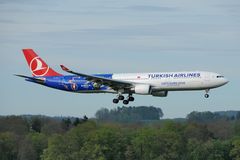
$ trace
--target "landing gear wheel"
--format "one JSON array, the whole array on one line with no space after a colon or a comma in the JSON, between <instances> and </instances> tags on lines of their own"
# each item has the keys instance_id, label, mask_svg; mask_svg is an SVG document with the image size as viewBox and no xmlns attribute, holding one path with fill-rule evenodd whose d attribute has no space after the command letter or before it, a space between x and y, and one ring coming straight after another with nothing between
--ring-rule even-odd
<instances>
[{"instance_id":1,"label":"landing gear wheel","mask_svg":"<svg viewBox=\"0 0 240 160\"><path fill-rule=\"evenodd\" d=\"M113 99L113 103L117 104L119 101L118 99Z\"/></svg>"},{"instance_id":2,"label":"landing gear wheel","mask_svg":"<svg viewBox=\"0 0 240 160\"><path fill-rule=\"evenodd\" d=\"M130 102L128 100L124 100L123 103L124 104L126 105Z\"/></svg>"},{"instance_id":3,"label":"landing gear wheel","mask_svg":"<svg viewBox=\"0 0 240 160\"><path fill-rule=\"evenodd\" d=\"M124 96L120 95L118 96L118 100L124 100Z\"/></svg>"},{"instance_id":4,"label":"landing gear wheel","mask_svg":"<svg viewBox=\"0 0 240 160\"><path fill-rule=\"evenodd\" d=\"M209 94L208 94L210 89L206 89L205 92L206 94L204 96L205 98L209 98Z\"/></svg>"},{"instance_id":5,"label":"landing gear wheel","mask_svg":"<svg viewBox=\"0 0 240 160\"><path fill-rule=\"evenodd\" d=\"M205 94L205 96L204 94L205 98L209 98L209 94Z\"/></svg>"},{"instance_id":6,"label":"landing gear wheel","mask_svg":"<svg viewBox=\"0 0 240 160\"><path fill-rule=\"evenodd\" d=\"M134 97L131 97L131 95L128 99L128 101L132 101L130 102L134 101Z\"/></svg>"}]
</instances>

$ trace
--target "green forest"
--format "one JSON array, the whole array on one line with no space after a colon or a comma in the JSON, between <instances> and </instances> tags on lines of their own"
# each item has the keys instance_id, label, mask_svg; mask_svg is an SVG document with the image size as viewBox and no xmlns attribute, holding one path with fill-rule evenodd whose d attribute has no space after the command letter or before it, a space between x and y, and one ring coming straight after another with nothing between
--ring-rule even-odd
<instances>
[{"instance_id":1,"label":"green forest","mask_svg":"<svg viewBox=\"0 0 240 160\"><path fill-rule=\"evenodd\" d=\"M186 118L176 119L162 119L163 115L161 108L150 106L140 106L138 107L119 107L110 110L106 108L102 108L96 112L95 118L80 117L50 117L39 115L0 116L0 160L240 160L240 111L220 112L192 112L188 114Z\"/></svg>"}]
</instances>

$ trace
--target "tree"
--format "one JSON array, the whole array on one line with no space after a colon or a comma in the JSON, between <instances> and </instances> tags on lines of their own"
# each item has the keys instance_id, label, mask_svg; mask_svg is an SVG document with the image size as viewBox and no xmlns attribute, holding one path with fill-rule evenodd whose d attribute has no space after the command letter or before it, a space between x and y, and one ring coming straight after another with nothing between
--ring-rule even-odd
<instances>
[{"instance_id":1,"label":"tree","mask_svg":"<svg viewBox=\"0 0 240 160\"><path fill-rule=\"evenodd\" d=\"M81 160L108 160L105 157L105 156L101 147L99 144L96 144L86 143L81 150L78 156L78 159Z\"/></svg>"},{"instance_id":2,"label":"tree","mask_svg":"<svg viewBox=\"0 0 240 160\"><path fill-rule=\"evenodd\" d=\"M91 133L92 132L96 130L96 124L91 121L87 121L89 122L79 124L77 127L73 128L65 134L64 135L60 135L58 134L53 136L49 138L48 145L48 146L44 151L42 155L42 160L53 160L57 159L66 160L78 160L79 158L79 153L81 149L86 141L87 138Z\"/></svg>"},{"instance_id":3,"label":"tree","mask_svg":"<svg viewBox=\"0 0 240 160\"><path fill-rule=\"evenodd\" d=\"M109 116L108 118L109 114L109 110L106 108L102 108L96 112L95 117L99 120L108 120Z\"/></svg>"},{"instance_id":4,"label":"tree","mask_svg":"<svg viewBox=\"0 0 240 160\"><path fill-rule=\"evenodd\" d=\"M57 159L66 160L71 160L70 158L71 152L72 154L72 149L69 145L69 142L68 137L61 135L53 135L49 140L47 149L44 150L42 155L41 158L43 160L53 160Z\"/></svg>"},{"instance_id":5,"label":"tree","mask_svg":"<svg viewBox=\"0 0 240 160\"><path fill-rule=\"evenodd\" d=\"M7 116L5 117L0 117L0 132L12 132L16 134L17 135L21 136L27 134L27 131L28 133L30 126L29 128L29 124L27 120L19 116Z\"/></svg>"},{"instance_id":6,"label":"tree","mask_svg":"<svg viewBox=\"0 0 240 160\"><path fill-rule=\"evenodd\" d=\"M233 136L234 132L233 122L229 121L225 119L220 119L212 122L208 122L206 125L208 130L212 133L214 138L226 139L230 139Z\"/></svg>"},{"instance_id":7,"label":"tree","mask_svg":"<svg viewBox=\"0 0 240 160\"><path fill-rule=\"evenodd\" d=\"M119 108L109 110L105 108L103 108L97 111L95 115L98 120L102 121L121 122L126 123L133 122L137 122L153 120L159 120L162 116L163 118L163 113L161 109L162 108L159 108L151 106L150 107L144 106L140 106L138 107L117 107Z\"/></svg>"},{"instance_id":8,"label":"tree","mask_svg":"<svg viewBox=\"0 0 240 160\"><path fill-rule=\"evenodd\" d=\"M187 149L188 149L187 154L187 159L192 160L217 160L231 160L231 157L229 157L229 153L231 148L231 143L228 141L210 140L206 142L199 141L195 139L190 139L188 140Z\"/></svg>"},{"instance_id":9,"label":"tree","mask_svg":"<svg viewBox=\"0 0 240 160\"><path fill-rule=\"evenodd\" d=\"M187 139L194 138L200 141L207 141L209 139L213 138L213 133L212 133L208 130L206 125L194 123L190 123L190 125L189 123L184 131L184 135Z\"/></svg>"},{"instance_id":10,"label":"tree","mask_svg":"<svg viewBox=\"0 0 240 160\"><path fill-rule=\"evenodd\" d=\"M84 114L83 121L84 122L88 121L88 117L85 115Z\"/></svg>"},{"instance_id":11,"label":"tree","mask_svg":"<svg viewBox=\"0 0 240 160\"><path fill-rule=\"evenodd\" d=\"M80 123L80 119L79 118L75 118L74 122L73 123L74 126L76 126Z\"/></svg>"},{"instance_id":12,"label":"tree","mask_svg":"<svg viewBox=\"0 0 240 160\"><path fill-rule=\"evenodd\" d=\"M50 120L43 124L43 125L41 129L41 133L45 134L45 135L60 134L64 133L65 131L62 126L61 122L53 119Z\"/></svg>"},{"instance_id":13,"label":"tree","mask_svg":"<svg viewBox=\"0 0 240 160\"><path fill-rule=\"evenodd\" d=\"M70 119L71 118L65 118L67 119L62 119L61 125L63 130L68 131L70 128L72 123Z\"/></svg>"},{"instance_id":14,"label":"tree","mask_svg":"<svg viewBox=\"0 0 240 160\"><path fill-rule=\"evenodd\" d=\"M148 128L144 128L144 129L139 130L135 136L132 141L132 145L134 149L134 153L136 153L137 159L145 160L154 159L161 159L159 160L166 159L170 160L173 159L177 159L177 158L181 159L181 148L182 144L181 143L180 136L174 132L168 131L168 132L155 129Z\"/></svg>"},{"instance_id":15,"label":"tree","mask_svg":"<svg viewBox=\"0 0 240 160\"><path fill-rule=\"evenodd\" d=\"M138 157L135 151L133 146L132 145L128 145L126 151L125 152L125 156L126 160L138 160Z\"/></svg>"},{"instance_id":16,"label":"tree","mask_svg":"<svg viewBox=\"0 0 240 160\"><path fill-rule=\"evenodd\" d=\"M36 151L34 150L33 145L31 140L27 138L25 138L25 139L21 141L21 147L19 148L18 155L18 159L21 160L36 160L40 158L40 155L37 155Z\"/></svg>"},{"instance_id":17,"label":"tree","mask_svg":"<svg viewBox=\"0 0 240 160\"><path fill-rule=\"evenodd\" d=\"M40 160L40 157L43 152L44 149L47 148L47 138L44 134L36 132L31 132L33 133L29 133L21 143L21 147L20 147L18 156L20 160Z\"/></svg>"},{"instance_id":18,"label":"tree","mask_svg":"<svg viewBox=\"0 0 240 160\"><path fill-rule=\"evenodd\" d=\"M31 129L39 133L41 132L42 124L41 119L38 117L33 117L31 124Z\"/></svg>"},{"instance_id":19,"label":"tree","mask_svg":"<svg viewBox=\"0 0 240 160\"><path fill-rule=\"evenodd\" d=\"M226 118L223 116L218 115L220 114L209 112L210 111L204 112L198 112L195 111L191 112L191 113L187 115L187 118L189 122L194 122L203 123L215 120L222 118Z\"/></svg>"},{"instance_id":20,"label":"tree","mask_svg":"<svg viewBox=\"0 0 240 160\"><path fill-rule=\"evenodd\" d=\"M234 132L236 133L233 133L237 136L240 136L240 120L236 120L234 126Z\"/></svg>"},{"instance_id":21,"label":"tree","mask_svg":"<svg viewBox=\"0 0 240 160\"><path fill-rule=\"evenodd\" d=\"M29 160L53 160L57 159L66 160L107 160L111 159L118 160L124 159L129 160L174 160L178 159L191 160L240 160L240 140L239 136L240 120L229 121L223 118L214 118L211 113L207 113L200 117L208 117L206 121L200 118L196 122L188 121L164 120L151 122L159 116L160 110L154 107L143 107L120 107L113 109L104 111L108 117L106 122L97 121L77 118L72 123L70 118L61 119L57 118L50 118L42 116L30 116L20 117L16 116L0 117L0 160L24 159ZM128 123L129 122L138 122L149 121L146 123ZM35 126L34 129L30 130L30 126ZM114 123L117 122L127 122L128 124L122 123ZM108 120L115 120L110 122Z\"/></svg>"},{"instance_id":22,"label":"tree","mask_svg":"<svg viewBox=\"0 0 240 160\"><path fill-rule=\"evenodd\" d=\"M240 120L240 111L238 111L236 115L236 119L239 120Z\"/></svg>"},{"instance_id":23,"label":"tree","mask_svg":"<svg viewBox=\"0 0 240 160\"><path fill-rule=\"evenodd\" d=\"M85 159L92 160L99 159L103 160L107 160L111 159L118 160L126 159L124 154L126 150L127 143L126 139L123 135L119 129L112 128L108 127L102 127L94 132L93 132L89 135L80 151L79 156L80 154L80 159Z\"/></svg>"},{"instance_id":24,"label":"tree","mask_svg":"<svg viewBox=\"0 0 240 160\"><path fill-rule=\"evenodd\" d=\"M13 133L7 132L2 132L4 133L0 133L0 159L3 160L13 160L17 159L17 148L18 150L16 143L17 145L17 141L16 137Z\"/></svg>"},{"instance_id":25,"label":"tree","mask_svg":"<svg viewBox=\"0 0 240 160\"><path fill-rule=\"evenodd\" d=\"M233 147L230 152L230 154L233 159L234 160L240 160L240 137L239 137L235 139L234 139L232 143Z\"/></svg>"}]
</instances>

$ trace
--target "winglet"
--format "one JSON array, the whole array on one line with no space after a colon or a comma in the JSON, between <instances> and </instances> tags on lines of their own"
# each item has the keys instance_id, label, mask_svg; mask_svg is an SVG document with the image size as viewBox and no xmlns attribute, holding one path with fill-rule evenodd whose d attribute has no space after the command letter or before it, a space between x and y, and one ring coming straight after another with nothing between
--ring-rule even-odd
<instances>
[{"instance_id":1,"label":"winglet","mask_svg":"<svg viewBox=\"0 0 240 160\"><path fill-rule=\"evenodd\" d=\"M59 66L63 69L62 70L67 72L70 71L68 68L63 65L61 65Z\"/></svg>"}]
</instances>

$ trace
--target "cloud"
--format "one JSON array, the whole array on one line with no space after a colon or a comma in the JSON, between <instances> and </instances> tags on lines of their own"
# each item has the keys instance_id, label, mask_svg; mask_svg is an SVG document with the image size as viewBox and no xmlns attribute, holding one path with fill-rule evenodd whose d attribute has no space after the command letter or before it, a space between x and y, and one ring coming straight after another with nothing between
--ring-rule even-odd
<instances>
[{"instance_id":1,"label":"cloud","mask_svg":"<svg viewBox=\"0 0 240 160\"><path fill-rule=\"evenodd\" d=\"M0 17L0 23L2 23L7 24L5 23L10 24L15 24L16 22L16 21L4 18L5 17Z\"/></svg>"},{"instance_id":2,"label":"cloud","mask_svg":"<svg viewBox=\"0 0 240 160\"><path fill-rule=\"evenodd\" d=\"M175 11L178 9L173 7L159 6L143 5L134 5L132 6L126 7L126 9L137 11L141 11L142 13L142 11L147 12L168 12Z\"/></svg>"}]
</instances>

